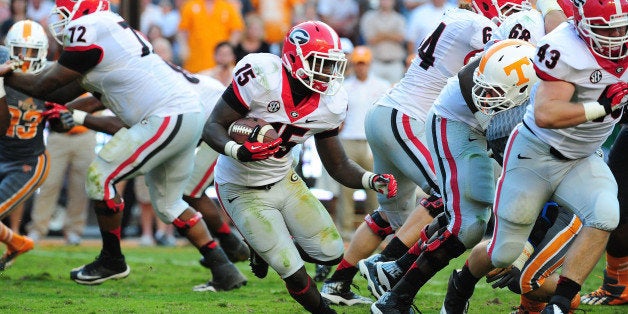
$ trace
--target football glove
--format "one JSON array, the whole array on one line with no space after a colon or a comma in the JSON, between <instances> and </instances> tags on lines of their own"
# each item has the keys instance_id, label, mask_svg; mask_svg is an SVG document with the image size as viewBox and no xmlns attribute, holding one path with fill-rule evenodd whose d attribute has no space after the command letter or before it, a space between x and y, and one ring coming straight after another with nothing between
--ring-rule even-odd
<instances>
[{"instance_id":1,"label":"football glove","mask_svg":"<svg viewBox=\"0 0 628 314\"><path fill-rule=\"evenodd\" d=\"M624 97L628 96L628 83L624 82L619 82L607 86L598 100L599 103L605 108L606 114L610 114L611 112L623 107L628 103L628 99Z\"/></svg>"},{"instance_id":2,"label":"football glove","mask_svg":"<svg viewBox=\"0 0 628 314\"><path fill-rule=\"evenodd\" d=\"M493 283L491 286L494 288L503 288L507 287L512 290L516 293L520 293L519 282L521 271L517 268L512 265L505 268L497 268L493 270L486 275L486 283ZM518 292L514 290L518 290Z\"/></svg>"},{"instance_id":3,"label":"football glove","mask_svg":"<svg viewBox=\"0 0 628 314\"><path fill-rule=\"evenodd\" d=\"M376 174L369 172L365 172L362 179L363 186L368 189L371 189L379 193L384 195L388 198L396 197L397 192L397 184L396 180L393 175L389 174Z\"/></svg>"},{"instance_id":4,"label":"football glove","mask_svg":"<svg viewBox=\"0 0 628 314\"><path fill-rule=\"evenodd\" d=\"M46 110L42 113L43 117L49 121L51 129L56 132L66 132L75 126L74 118L73 120L72 113L66 106L59 104L51 102L45 102Z\"/></svg>"},{"instance_id":5,"label":"football glove","mask_svg":"<svg viewBox=\"0 0 628 314\"><path fill-rule=\"evenodd\" d=\"M282 139L278 138L268 143L260 143L255 140L260 130L260 126L258 124L253 130L246 141L242 144L238 144L233 141L228 142L225 146L225 154L234 158L240 161L245 162L264 160L272 156L279 151Z\"/></svg>"}]
</instances>

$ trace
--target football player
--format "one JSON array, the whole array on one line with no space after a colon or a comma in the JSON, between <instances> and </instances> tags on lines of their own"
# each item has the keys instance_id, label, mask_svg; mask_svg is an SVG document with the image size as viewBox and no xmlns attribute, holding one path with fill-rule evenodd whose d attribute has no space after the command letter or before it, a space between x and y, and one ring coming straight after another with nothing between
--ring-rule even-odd
<instances>
[{"instance_id":1,"label":"football player","mask_svg":"<svg viewBox=\"0 0 628 314\"><path fill-rule=\"evenodd\" d=\"M625 64L627 54L628 2L624 0L607 0L603 1L574 1L574 20L562 24L540 40L534 59L534 65L541 81L532 91L533 96L524 116L523 123L517 126L508 140L502 173L497 185L495 200L496 227L490 244L475 246L462 271L455 271L450 278L447 293L442 311L449 311L467 303L478 280L494 267L507 267L520 256L533 225L544 203L551 198L576 214L584 224L580 233L567 252L560 277L552 297L542 313L568 313L572 299L579 293L582 284L602 254L610 233L619 222L619 205L617 199L617 185L610 170L596 151L607 138L621 115L620 110L626 103L627 90Z\"/></svg>"},{"instance_id":2,"label":"football player","mask_svg":"<svg viewBox=\"0 0 628 314\"><path fill-rule=\"evenodd\" d=\"M390 200L378 195L379 208L365 217L365 222L359 226L343 259L332 276L323 285L321 292L326 299L337 304L371 303L370 299L359 296L350 290L352 280L358 270L356 264L374 251L389 234L397 233L384 250L365 261L369 265L379 261L400 258L419 238L420 230L442 211L442 202L438 195L439 189L434 172L434 164L424 141L425 118L428 110L449 77L453 76L475 53L479 52L490 39L496 25L484 16L461 8L446 11L436 29L424 40L404 77L373 105L365 119L365 129L368 141L373 153L375 172L393 174L398 181L398 196ZM427 193L435 192L433 196L421 200L424 206L416 206L415 191L418 187ZM388 121L387 127L382 127L382 121ZM370 266L364 264L358 266L362 269Z\"/></svg>"},{"instance_id":3,"label":"football player","mask_svg":"<svg viewBox=\"0 0 628 314\"><path fill-rule=\"evenodd\" d=\"M108 0L57 0L53 14L58 15L49 26L52 33L64 47L59 59L46 70L36 74L12 72L14 64L5 64L0 67L0 75L5 76L6 84L29 95L63 104L89 91L101 100L104 105L130 127L117 132L101 150L89 169L86 182L87 195L92 199L103 241L103 247L95 261L71 270L71 279L80 284L99 284L107 280L127 277L130 271L120 248L121 221L124 201L113 185L118 181L144 174L156 212L161 220L172 223L195 244L206 260L222 266L227 259L223 251L217 250L199 213L190 207L181 197L193 169L194 151L200 138L203 122L201 101L188 83L186 77L153 53L151 45L118 15L110 11Z\"/></svg>"},{"instance_id":4,"label":"football player","mask_svg":"<svg viewBox=\"0 0 628 314\"><path fill-rule=\"evenodd\" d=\"M233 81L219 100L204 128L203 139L216 150L223 153L218 159L215 176L217 193L221 204L254 251L255 264L268 263L283 279L291 296L308 311L318 313L334 313L323 300L314 282L305 270L304 261L327 265L335 265L342 259L343 241L327 211L292 168L291 148L313 136L323 164L332 177L347 187L373 189L389 198L395 197L397 190L395 178L389 174L377 174L366 171L347 158L338 138L338 129L345 116L348 93L342 86L346 59L335 31L324 22L308 21L296 25L286 34L281 57L263 53L249 54L236 65ZM268 121L278 131L279 139L268 143L246 142L238 144L228 136L227 129L231 123L242 117L256 117ZM256 267L255 272L263 276L265 272Z\"/></svg>"},{"instance_id":5,"label":"football player","mask_svg":"<svg viewBox=\"0 0 628 314\"><path fill-rule=\"evenodd\" d=\"M490 208L494 191L493 164L486 150L486 139L484 133L491 115L520 105L527 100L531 87L537 80L531 61L535 47L528 42L510 39L498 42L489 48L482 57L465 66L456 76L450 78L427 115L426 141L433 159L442 194L448 221L447 225L439 227L426 241L422 241L419 255L409 269L392 289L383 294L371 308L374 313L398 313L408 311L416 293L435 274L447 265L450 260L457 257L480 241L485 232L490 215Z\"/></svg>"},{"instance_id":6,"label":"football player","mask_svg":"<svg viewBox=\"0 0 628 314\"><path fill-rule=\"evenodd\" d=\"M46 109L44 101L31 97L9 87L0 87L1 102L8 104L10 119L10 125L0 138L0 218L4 218L17 209L32 195L43 182L48 175L49 161L45 148L43 134L46 118L44 113ZM16 23L10 28L5 39L8 50L5 46L0 47L0 63L12 60L19 64L17 71L27 73L37 73L42 71L46 65L46 60L48 45L48 38L42 26L35 21L24 20ZM6 245L7 249L0 258L0 271L10 266L19 255L33 249L34 243L32 239L15 233L7 226L0 222L0 241Z\"/></svg>"},{"instance_id":7,"label":"football player","mask_svg":"<svg viewBox=\"0 0 628 314\"><path fill-rule=\"evenodd\" d=\"M222 218L215 204L204 192L213 181L214 175L214 167L219 154L202 141L195 152L194 170L184 191L183 198L191 207L200 212L211 233L219 239L219 244L214 241L211 245L215 250L224 251L229 260L216 265L202 257L200 263L212 271L213 278L206 283L194 287L193 291L215 291L230 290L246 283L246 279L231 262L237 262L247 260L249 256L249 247L234 234L229 226ZM104 108L103 104L94 97L89 98L80 98L65 105L56 105L57 110L72 110L72 115L80 117L84 116L83 120L71 122L83 125L91 129L113 135L123 128L129 128L116 116L96 116L89 114ZM222 83L210 77L202 75L195 75L185 72L189 82L202 100L205 117L206 119L225 88ZM173 65L179 72L184 70Z\"/></svg>"}]
</instances>

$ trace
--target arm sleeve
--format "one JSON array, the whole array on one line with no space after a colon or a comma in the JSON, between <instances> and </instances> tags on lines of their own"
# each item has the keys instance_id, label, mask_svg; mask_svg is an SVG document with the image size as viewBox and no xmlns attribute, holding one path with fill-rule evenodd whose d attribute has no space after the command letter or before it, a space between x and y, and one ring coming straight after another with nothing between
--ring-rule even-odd
<instances>
[{"instance_id":1,"label":"arm sleeve","mask_svg":"<svg viewBox=\"0 0 628 314\"><path fill-rule=\"evenodd\" d=\"M58 61L59 64L70 69L83 74L90 70L98 64L102 58L103 52L100 47L90 47L85 50L74 50L70 51L66 50L62 53Z\"/></svg>"}]
</instances>

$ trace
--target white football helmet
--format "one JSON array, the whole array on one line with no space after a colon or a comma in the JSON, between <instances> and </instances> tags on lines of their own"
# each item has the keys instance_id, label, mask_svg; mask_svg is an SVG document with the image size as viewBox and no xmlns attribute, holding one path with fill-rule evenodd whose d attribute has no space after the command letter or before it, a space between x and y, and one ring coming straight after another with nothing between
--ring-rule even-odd
<instances>
[{"instance_id":1,"label":"white football helmet","mask_svg":"<svg viewBox=\"0 0 628 314\"><path fill-rule=\"evenodd\" d=\"M529 98L531 86L538 81L533 65L532 59L535 55L537 49L529 42L513 39L507 39L494 44L485 52L480 61L479 66L475 69L473 77L474 85L472 89L472 97L474 105L484 114L491 115L523 104Z\"/></svg>"},{"instance_id":2,"label":"white football helmet","mask_svg":"<svg viewBox=\"0 0 628 314\"><path fill-rule=\"evenodd\" d=\"M30 20L24 20L15 23L8 32L5 38L5 45L9 48L10 54L10 58L20 62L21 66L18 71L35 73L40 72L45 66L47 62L48 42L48 38L42 26L37 22Z\"/></svg>"}]
</instances>

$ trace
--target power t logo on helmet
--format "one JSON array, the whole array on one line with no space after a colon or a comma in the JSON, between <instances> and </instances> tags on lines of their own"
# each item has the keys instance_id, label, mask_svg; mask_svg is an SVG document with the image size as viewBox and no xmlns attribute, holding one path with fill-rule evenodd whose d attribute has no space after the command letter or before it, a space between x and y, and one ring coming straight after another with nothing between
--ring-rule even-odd
<instances>
[{"instance_id":1,"label":"power t logo on helmet","mask_svg":"<svg viewBox=\"0 0 628 314\"><path fill-rule=\"evenodd\" d=\"M538 80L531 61L537 51L534 46L528 42L514 39L508 39L498 42L486 51L474 73L473 77L474 85L472 89L472 97L474 105L485 114L489 115L521 105L529 98L531 88Z\"/></svg>"},{"instance_id":2,"label":"power t logo on helmet","mask_svg":"<svg viewBox=\"0 0 628 314\"><path fill-rule=\"evenodd\" d=\"M312 91L326 95L334 95L340 88L344 79L344 72L347 61L344 53L341 48L340 40L336 32L329 26L323 22L313 21L307 21L294 26L288 33L285 39L282 54L282 64L290 71L292 76L297 79Z\"/></svg>"},{"instance_id":3,"label":"power t logo on helmet","mask_svg":"<svg viewBox=\"0 0 628 314\"><path fill-rule=\"evenodd\" d=\"M19 62L20 65L18 70L22 72L28 72L37 73L44 69L47 62L48 38L42 26L34 21L28 20L24 20L15 23L9 30L5 39L5 44L9 49L11 59Z\"/></svg>"}]
</instances>

